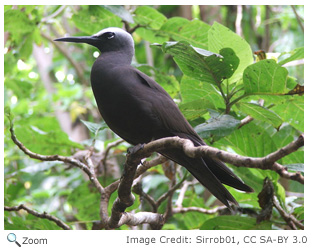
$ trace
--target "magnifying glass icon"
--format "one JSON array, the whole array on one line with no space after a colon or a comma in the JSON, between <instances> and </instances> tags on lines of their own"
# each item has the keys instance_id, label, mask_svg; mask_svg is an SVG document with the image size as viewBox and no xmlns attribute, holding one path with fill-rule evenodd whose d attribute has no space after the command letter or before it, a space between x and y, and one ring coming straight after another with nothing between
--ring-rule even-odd
<instances>
[{"instance_id":1,"label":"magnifying glass icon","mask_svg":"<svg viewBox=\"0 0 312 252\"><path fill-rule=\"evenodd\" d=\"M16 240L16 235L13 233L9 233L7 237L7 240L10 242L15 242L20 248L21 246Z\"/></svg>"}]
</instances>

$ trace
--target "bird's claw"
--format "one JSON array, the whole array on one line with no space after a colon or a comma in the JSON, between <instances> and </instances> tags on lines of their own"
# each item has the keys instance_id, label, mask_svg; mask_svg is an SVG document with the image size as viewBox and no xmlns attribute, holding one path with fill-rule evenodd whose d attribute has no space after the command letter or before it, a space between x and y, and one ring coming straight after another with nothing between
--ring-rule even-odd
<instances>
[{"instance_id":1,"label":"bird's claw","mask_svg":"<svg viewBox=\"0 0 312 252\"><path fill-rule=\"evenodd\" d=\"M139 144L132 147L129 147L127 151L127 154L130 155L135 153L142 149L143 149L145 144Z\"/></svg>"}]
</instances>

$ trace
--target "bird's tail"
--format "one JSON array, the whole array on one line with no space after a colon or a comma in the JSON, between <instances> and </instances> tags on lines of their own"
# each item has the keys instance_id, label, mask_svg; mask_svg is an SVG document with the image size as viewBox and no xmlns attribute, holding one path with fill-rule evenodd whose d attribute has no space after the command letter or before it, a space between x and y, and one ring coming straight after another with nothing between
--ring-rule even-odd
<instances>
[{"instance_id":1,"label":"bird's tail","mask_svg":"<svg viewBox=\"0 0 312 252\"><path fill-rule=\"evenodd\" d=\"M204 186L218 199L224 204L230 208L230 202L231 202L237 205L238 204L234 198L230 193L223 185L224 184L228 185L242 191L249 192L253 192L253 189L247 185L239 178L222 162L218 160L211 158L191 158L185 155L184 151L177 149L168 149L160 153L163 155L179 164L183 166ZM199 140L188 137L188 139L192 140L195 146L204 145L204 143Z\"/></svg>"}]
</instances>

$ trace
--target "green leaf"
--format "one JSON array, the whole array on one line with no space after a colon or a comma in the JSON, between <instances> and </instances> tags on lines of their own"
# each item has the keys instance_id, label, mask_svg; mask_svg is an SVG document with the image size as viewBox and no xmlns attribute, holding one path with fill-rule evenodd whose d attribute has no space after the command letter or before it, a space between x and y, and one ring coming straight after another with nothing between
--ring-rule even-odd
<instances>
[{"instance_id":1,"label":"green leaf","mask_svg":"<svg viewBox=\"0 0 312 252\"><path fill-rule=\"evenodd\" d=\"M100 201L99 203L100 196L95 189L89 186L89 182L85 182L74 189L72 193L69 195L68 199L68 203L72 205L73 207L77 209L75 216L78 220L83 221L91 221L98 220L100 216L99 217Z\"/></svg>"},{"instance_id":2,"label":"green leaf","mask_svg":"<svg viewBox=\"0 0 312 252\"><path fill-rule=\"evenodd\" d=\"M293 127L289 124L283 124L281 128L272 135L272 139L276 145L277 149L279 149L287 145L299 136L300 132ZM300 149L282 158L282 159L278 161L283 164L297 164L304 163L304 148L300 148Z\"/></svg>"},{"instance_id":3,"label":"green leaf","mask_svg":"<svg viewBox=\"0 0 312 252\"><path fill-rule=\"evenodd\" d=\"M203 138L205 139L209 139L209 141L215 141L223 137L232 133L240 124L240 120L235 119L233 116L225 114L224 115L220 115L220 114L210 110L210 112L211 118L206 122L197 126L194 128L197 133Z\"/></svg>"},{"instance_id":4,"label":"green leaf","mask_svg":"<svg viewBox=\"0 0 312 252\"><path fill-rule=\"evenodd\" d=\"M184 18L178 17L173 17L168 20L160 29L158 33L164 36L168 36L176 41L186 41L192 45L200 48L207 49L208 47L208 32L211 27L207 24L199 20L194 20L190 21Z\"/></svg>"},{"instance_id":5,"label":"green leaf","mask_svg":"<svg viewBox=\"0 0 312 252\"><path fill-rule=\"evenodd\" d=\"M246 94L262 94L279 95L287 93L294 88L294 82L288 83L288 73L287 69L278 65L275 60L270 59L268 60L262 60L249 66L245 69L243 78L245 90ZM288 85L291 84L291 86Z\"/></svg>"},{"instance_id":6,"label":"green leaf","mask_svg":"<svg viewBox=\"0 0 312 252\"><path fill-rule=\"evenodd\" d=\"M169 37L165 36L158 35L155 31L148 28L143 27L139 27L139 28L135 30L135 33L139 35L142 39L148 41L152 43L157 43L161 44L169 40Z\"/></svg>"},{"instance_id":7,"label":"green leaf","mask_svg":"<svg viewBox=\"0 0 312 252\"><path fill-rule=\"evenodd\" d=\"M235 55L232 49L228 48L223 48L220 52L221 55L210 52L203 49L197 48L184 41L178 42L167 42L163 44L162 48L164 52L172 55L177 63L184 74L201 81L205 81L217 85L221 83L223 79L229 78L234 72L238 64L239 59Z\"/></svg>"},{"instance_id":8,"label":"green leaf","mask_svg":"<svg viewBox=\"0 0 312 252\"><path fill-rule=\"evenodd\" d=\"M245 68L249 65L253 63L253 56L250 45L242 38L228 28L216 22L211 26L208 32L208 50L217 53L223 48L231 48L236 56L239 60L239 65L233 75L229 80L229 83L232 83L242 78L242 74Z\"/></svg>"},{"instance_id":9,"label":"green leaf","mask_svg":"<svg viewBox=\"0 0 312 252\"><path fill-rule=\"evenodd\" d=\"M76 148L83 149L83 146L68 139L68 135L61 129L57 120L53 117L33 117L21 120L15 122L15 132L17 137L27 148L36 153L47 155L59 154L60 155L71 155L72 148Z\"/></svg>"},{"instance_id":10,"label":"green leaf","mask_svg":"<svg viewBox=\"0 0 312 252\"><path fill-rule=\"evenodd\" d=\"M283 120L302 132L304 132L304 96L301 96L296 95L292 96L287 96L288 99L284 99L283 102L280 103L272 107L271 110L278 114Z\"/></svg>"},{"instance_id":11,"label":"green leaf","mask_svg":"<svg viewBox=\"0 0 312 252\"><path fill-rule=\"evenodd\" d=\"M296 163L292 164L287 164L285 165L288 169L290 171L300 172L304 172L304 163Z\"/></svg>"},{"instance_id":12,"label":"green leaf","mask_svg":"<svg viewBox=\"0 0 312 252\"><path fill-rule=\"evenodd\" d=\"M5 106L4 110L5 116L9 119L10 123L11 126L14 118L14 115L11 111L10 107L9 106Z\"/></svg>"},{"instance_id":13,"label":"green leaf","mask_svg":"<svg viewBox=\"0 0 312 252\"><path fill-rule=\"evenodd\" d=\"M5 87L12 90L15 96L16 95L19 99L24 98L29 98L29 97L33 90L33 86L32 83L26 80L18 78L6 78L4 82Z\"/></svg>"},{"instance_id":14,"label":"green leaf","mask_svg":"<svg viewBox=\"0 0 312 252\"><path fill-rule=\"evenodd\" d=\"M124 6L120 5L104 5L100 6L107 10L111 12L122 19L123 20L129 23L134 23L133 17L132 16L130 12L126 10Z\"/></svg>"},{"instance_id":15,"label":"green leaf","mask_svg":"<svg viewBox=\"0 0 312 252\"><path fill-rule=\"evenodd\" d=\"M277 148L270 134L263 129L262 125L258 125L253 121L232 132L233 133L224 137L214 144L215 147L220 148L225 148L238 154L243 156L256 157L263 157L277 150ZM256 192L260 192L262 188L263 184L263 179L268 176L274 183L278 180L279 176L278 174L271 170L249 169L245 167L233 167L234 172L246 183L253 188Z\"/></svg>"},{"instance_id":16,"label":"green leaf","mask_svg":"<svg viewBox=\"0 0 312 252\"><path fill-rule=\"evenodd\" d=\"M197 100L205 100L207 101L202 108L210 108L216 110L225 108L224 100L223 99L219 92L219 91L216 90L215 86L209 83L197 80L192 78L185 75L182 78L180 86L181 91L182 101L184 103L193 102L194 100L195 104ZM210 104L212 105L208 107L209 103Z\"/></svg>"},{"instance_id":17,"label":"green leaf","mask_svg":"<svg viewBox=\"0 0 312 252\"><path fill-rule=\"evenodd\" d=\"M105 122L99 123L95 123L87 121L80 119L80 120L89 130L90 131L95 134L96 134L100 131L106 128L108 128L108 126Z\"/></svg>"},{"instance_id":18,"label":"green leaf","mask_svg":"<svg viewBox=\"0 0 312 252\"><path fill-rule=\"evenodd\" d=\"M147 6L139 6L134 12L135 14L134 19L136 23L141 25L143 26L147 26L153 29L158 29L165 23L167 19L163 14L159 12L155 9L151 7Z\"/></svg>"},{"instance_id":19,"label":"green leaf","mask_svg":"<svg viewBox=\"0 0 312 252\"><path fill-rule=\"evenodd\" d=\"M72 16L72 19L78 29L79 29L87 34L94 34L103 29L106 27L122 27L122 25L121 18L115 15L109 11L99 6L94 5L90 5L88 9L84 9L79 11Z\"/></svg>"},{"instance_id":20,"label":"green leaf","mask_svg":"<svg viewBox=\"0 0 312 252\"><path fill-rule=\"evenodd\" d=\"M303 59L304 57L304 47L299 47L301 48L297 48L290 52L286 52L281 54L279 57L279 58L283 58L284 55L290 55L290 56L278 62L278 65L282 66L283 65L291 61L297 60L299 59Z\"/></svg>"},{"instance_id":21,"label":"green leaf","mask_svg":"<svg viewBox=\"0 0 312 252\"><path fill-rule=\"evenodd\" d=\"M255 119L262 121L271 123L275 128L279 128L283 122L279 115L278 115L274 112L264 107L257 104L251 103L247 103L239 102L241 103L237 103L236 105L241 111Z\"/></svg>"},{"instance_id":22,"label":"green leaf","mask_svg":"<svg viewBox=\"0 0 312 252\"><path fill-rule=\"evenodd\" d=\"M271 230L272 228L272 223L270 222L262 222L259 224L256 223L256 218L245 217L241 216L218 216L207 221L199 228L202 230Z\"/></svg>"},{"instance_id":23,"label":"green leaf","mask_svg":"<svg viewBox=\"0 0 312 252\"><path fill-rule=\"evenodd\" d=\"M214 107L213 106L213 105L209 100L203 99L197 99L199 100L194 100L190 102L180 104L179 107L180 110L183 114L187 120L194 120L200 117L208 112L208 108Z\"/></svg>"},{"instance_id":24,"label":"green leaf","mask_svg":"<svg viewBox=\"0 0 312 252\"><path fill-rule=\"evenodd\" d=\"M28 18L27 14L23 12L20 10L13 10L11 9L4 12L4 31L9 31L12 38L18 43L20 43L23 38L24 38L23 35L31 32L36 28L36 26L33 21L32 21Z\"/></svg>"},{"instance_id":25,"label":"green leaf","mask_svg":"<svg viewBox=\"0 0 312 252\"><path fill-rule=\"evenodd\" d=\"M296 207L293 212L293 213L296 217L298 220L304 220L304 206L298 206L300 207Z\"/></svg>"},{"instance_id":26,"label":"green leaf","mask_svg":"<svg viewBox=\"0 0 312 252\"><path fill-rule=\"evenodd\" d=\"M33 45L33 38L32 34L30 34L25 37L23 43L22 41L19 53L21 59L25 61L26 60L27 60L32 53Z\"/></svg>"}]
</instances>

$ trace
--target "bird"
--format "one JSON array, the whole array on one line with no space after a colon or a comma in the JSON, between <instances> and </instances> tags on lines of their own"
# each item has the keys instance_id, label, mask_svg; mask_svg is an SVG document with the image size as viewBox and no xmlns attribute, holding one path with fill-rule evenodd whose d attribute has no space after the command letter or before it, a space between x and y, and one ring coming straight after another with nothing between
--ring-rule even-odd
<instances>
[{"instance_id":1,"label":"bird","mask_svg":"<svg viewBox=\"0 0 312 252\"><path fill-rule=\"evenodd\" d=\"M135 50L134 41L130 33L118 27L108 27L91 36L65 37L55 39L55 41L64 42L85 43L97 48L100 52L91 69L91 86L100 113L109 128L127 142L134 146L147 143L157 139L177 136L181 138L191 140L194 146L206 146L205 142L195 131L185 118L172 98L156 81L131 65ZM236 200L223 184L227 185L245 192L253 192L253 189L246 184L230 169L222 162L216 158L208 157L192 158L188 156L181 149L169 148L158 152L162 155L184 167L209 191L229 209L238 204Z\"/></svg>"}]
</instances>

